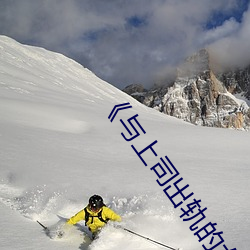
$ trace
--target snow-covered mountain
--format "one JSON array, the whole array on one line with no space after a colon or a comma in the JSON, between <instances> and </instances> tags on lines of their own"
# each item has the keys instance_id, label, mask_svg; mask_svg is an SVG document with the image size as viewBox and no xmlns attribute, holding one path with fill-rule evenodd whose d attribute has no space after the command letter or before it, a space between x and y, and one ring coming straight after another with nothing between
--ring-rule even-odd
<instances>
[{"instance_id":1,"label":"snow-covered mountain","mask_svg":"<svg viewBox=\"0 0 250 250\"><path fill-rule=\"evenodd\" d=\"M238 70L222 72L217 71L213 66L215 65L212 61L208 50L204 49L191 56L178 68L176 78L171 86L167 85L158 86L154 87L148 91L137 85L129 86L123 90L147 106L155 108L161 112L184 120L193 124L214 127L232 128L249 130L250 124L250 115L249 100L250 80L249 68Z\"/></svg>"},{"instance_id":2,"label":"snow-covered mountain","mask_svg":"<svg viewBox=\"0 0 250 250\"><path fill-rule=\"evenodd\" d=\"M239 94L240 98L246 98L246 99L249 105L250 101L250 64L249 66L242 68L224 70L224 72L217 72L217 76L220 81L224 83L228 91L234 94L235 95Z\"/></svg>"},{"instance_id":3,"label":"snow-covered mountain","mask_svg":"<svg viewBox=\"0 0 250 250\"><path fill-rule=\"evenodd\" d=\"M67 231L62 239L49 239L35 220L41 221L52 229L59 220L58 216L68 218L83 208L87 204L89 196L96 193L102 195L106 204L122 216L122 226L172 247L187 250L209 249L219 243L221 236L225 241L215 249L233 249L248 250L250 242L248 221L250 176L249 161L249 150L250 134L242 131L216 129L194 126L149 108L97 77L91 72L65 56L39 48L22 45L8 37L0 36L0 201L1 221L0 248L5 250L22 249L68 249L113 250L162 249L162 247L125 231L109 225L102 231L99 238L92 244L84 234L86 230L83 222ZM182 179L178 184L179 188L189 185L183 195L194 193L189 199L183 201L181 194L171 199L176 203L182 200L183 204L176 208L166 194L170 196L175 194L173 183L180 179L174 179L161 187L157 182L165 180L164 169L156 168L166 156L171 160ZM205 218L197 224L198 230L190 226L202 218L197 208L192 212L198 216L188 222L189 215L181 216L195 199L201 201L200 208ZM131 116L138 120L131 120L139 135L131 141L123 139L132 137L123 125L120 119L131 129L128 120ZM205 231L197 231L210 223L217 223L215 232L199 242L200 237ZM108 117L115 105L129 102L133 107L118 111L112 123ZM154 142L153 150L147 150L140 155L143 149ZM147 167L140 159L139 155L146 161ZM166 189L170 183L172 188ZM138 156L133 148L138 150Z\"/></svg>"}]
</instances>

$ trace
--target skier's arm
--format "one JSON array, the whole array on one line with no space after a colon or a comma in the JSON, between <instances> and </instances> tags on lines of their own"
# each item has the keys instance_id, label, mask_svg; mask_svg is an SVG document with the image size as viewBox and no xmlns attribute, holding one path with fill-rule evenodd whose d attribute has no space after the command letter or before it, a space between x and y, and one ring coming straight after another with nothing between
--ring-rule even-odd
<instances>
[{"instance_id":1,"label":"skier's arm","mask_svg":"<svg viewBox=\"0 0 250 250\"><path fill-rule=\"evenodd\" d=\"M105 217L113 221L117 221L120 222L122 220L120 215L117 214L112 210L106 207L105 208Z\"/></svg>"},{"instance_id":2,"label":"skier's arm","mask_svg":"<svg viewBox=\"0 0 250 250\"><path fill-rule=\"evenodd\" d=\"M86 211L82 210L80 211L69 219L67 222L67 224L73 225L80 221L80 220L84 220L85 216L85 212Z\"/></svg>"}]
</instances>

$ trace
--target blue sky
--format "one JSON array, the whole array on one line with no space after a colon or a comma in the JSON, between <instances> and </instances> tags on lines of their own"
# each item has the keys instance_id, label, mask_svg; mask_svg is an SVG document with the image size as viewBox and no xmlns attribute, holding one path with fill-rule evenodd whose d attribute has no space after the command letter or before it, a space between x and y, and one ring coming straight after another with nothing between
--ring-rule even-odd
<instances>
[{"instance_id":1,"label":"blue sky","mask_svg":"<svg viewBox=\"0 0 250 250\"><path fill-rule=\"evenodd\" d=\"M249 53L250 49L250 19L249 0L153 0L66 0L46 0L42 1L24 0L0 0L0 34L9 36L20 42L43 47L50 50L62 53L76 60L103 79L120 88L132 83L141 83L148 87L157 82L164 82L175 67L185 58L202 48L209 48L216 57L216 60L224 64L245 64L250 63Z\"/></svg>"},{"instance_id":2,"label":"blue sky","mask_svg":"<svg viewBox=\"0 0 250 250\"><path fill-rule=\"evenodd\" d=\"M242 22L243 14L247 11L249 3L249 0L240 0L238 3L237 7L232 9L231 11L227 13L226 11L224 14L223 9L221 11L220 9L213 12L210 19L208 19L206 26L207 30L208 29L216 28L218 26L222 26L225 21L233 17L238 23L240 23Z\"/></svg>"}]
</instances>

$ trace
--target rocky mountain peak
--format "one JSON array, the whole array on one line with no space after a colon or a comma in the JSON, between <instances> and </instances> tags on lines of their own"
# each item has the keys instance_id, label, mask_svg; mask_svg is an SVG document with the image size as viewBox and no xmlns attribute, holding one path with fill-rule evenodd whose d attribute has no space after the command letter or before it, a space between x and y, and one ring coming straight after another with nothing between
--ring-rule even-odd
<instances>
[{"instance_id":1,"label":"rocky mountain peak","mask_svg":"<svg viewBox=\"0 0 250 250\"><path fill-rule=\"evenodd\" d=\"M209 54L207 50L206 49L202 49L193 55L187 58L177 69L177 77L193 77L193 76L205 74L206 72L210 70L210 65Z\"/></svg>"},{"instance_id":2,"label":"rocky mountain peak","mask_svg":"<svg viewBox=\"0 0 250 250\"><path fill-rule=\"evenodd\" d=\"M241 93L247 96L250 79L249 71L245 69L237 72L235 71L220 73L214 73L210 58L209 51L204 48L193 55L189 57L178 67L175 81L169 86L154 87L148 91L141 86L140 88L137 86L136 92L129 92L134 98L148 106L156 109L168 115L174 116L197 125L216 127L244 129L250 128L250 111L249 107L245 101L237 98L232 94ZM130 85L130 90L133 88Z\"/></svg>"}]
</instances>

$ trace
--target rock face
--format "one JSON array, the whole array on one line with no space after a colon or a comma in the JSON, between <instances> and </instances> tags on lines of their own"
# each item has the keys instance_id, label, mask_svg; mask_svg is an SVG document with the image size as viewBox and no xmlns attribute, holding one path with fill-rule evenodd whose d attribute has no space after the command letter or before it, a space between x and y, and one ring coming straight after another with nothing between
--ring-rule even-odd
<instances>
[{"instance_id":1,"label":"rock face","mask_svg":"<svg viewBox=\"0 0 250 250\"><path fill-rule=\"evenodd\" d=\"M138 101L143 103L144 99L144 95L147 91L148 90L144 89L143 85L139 84L132 84L128 86L122 90L129 95L133 96L137 101L138 99Z\"/></svg>"},{"instance_id":2,"label":"rock face","mask_svg":"<svg viewBox=\"0 0 250 250\"><path fill-rule=\"evenodd\" d=\"M170 87L168 86L155 87L148 91L139 85L134 86L130 85L125 91L142 103L148 106L156 109L168 115L174 116L181 119L194 124L213 127L217 127L241 129L250 129L250 110L246 102L237 98L233 94L242 93L246 98L250 96L249 86L250 84L250 66L248 69L231 72L223 73L217 75L211 70L208 50L203 49L196 54L188 58L177 70L177 76L174 82ZM137 90L128 92L128 88Z\"/></svg>"},{"instance_id":3,"label":"rock face","mask_svg":"<svg viewBox=\"0 0 250 250\"><path fill-rule=\"evenodd\" d=\"M228 70L228 71L221 74L218 74L218 79L224 83L226 87L229 92L235 94L239 93L243 94L243 96L249 100L250 100L250 66L249 66L244 69Z\"/></svg>"}]
</instances>

